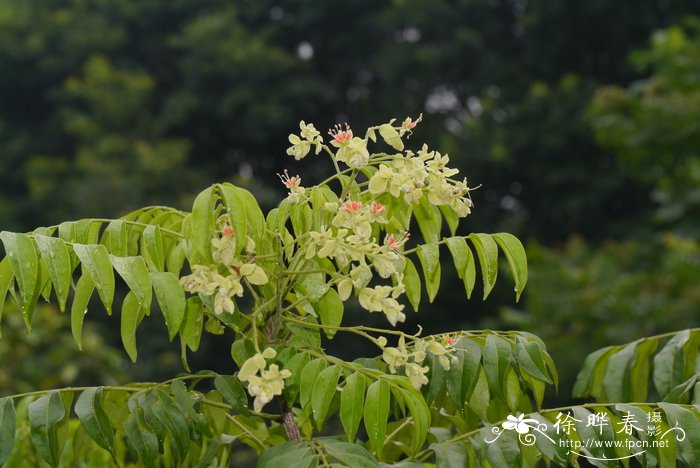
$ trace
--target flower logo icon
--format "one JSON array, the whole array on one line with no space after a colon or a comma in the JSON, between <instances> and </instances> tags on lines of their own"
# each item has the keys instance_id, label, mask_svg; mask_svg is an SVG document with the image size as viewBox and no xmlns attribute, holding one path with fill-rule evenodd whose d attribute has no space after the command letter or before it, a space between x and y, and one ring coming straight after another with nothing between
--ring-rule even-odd
<instances>
[{"instance_id":1,"label":"flower logo icon","mask_svg":"<svg viewBox=\"0 0 700 468\"><path fill-rule=\"evenodd\" d=\"M530 423L538 424L538 421L533 419L525 419L522 413L516 417L512 415L508 415L506 421L502 423L502 427L506 430L514 430L521 434L525 434L529 433L531 426L527 425Z\"/></svg>"}]
</instances>

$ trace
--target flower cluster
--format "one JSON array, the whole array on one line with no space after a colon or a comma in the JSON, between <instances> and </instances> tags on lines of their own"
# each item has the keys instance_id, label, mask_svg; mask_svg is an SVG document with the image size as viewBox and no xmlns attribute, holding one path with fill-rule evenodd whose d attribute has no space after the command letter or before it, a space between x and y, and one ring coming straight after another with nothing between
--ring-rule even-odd
<instances>
[{"instance_id":1,"label":"flower cluster","mask_svg":"<svg viewBox=\"0 0 700 468\"><path fill-rule=\"evenodd\" d=\"M262 353L258 353L249 359L242 365L238 375L239 380L248 383L248 393L254 397L254 409L259 412L266 404L270 402L275 395L281 395L284 387L284 379L291 377L291 372L286 369L280 370L276 364L271 364L268 369L266 359L273 359L276 355L276 351L271 348L266 348Z\"/></svg>"},{"instance_id":2,"label":"flower cluster","mask_svg":"<svg viewBox=\"0 0 700 468\"><path fill-rule=\"evenodd\" d=\"M409 351L403 335L399 338L398 347L386 347L386 340L383 336L379 338L379 344L383 349L382 360L387 364L389 371L393 374L397 373L398 368L403 367L405 373L413 387L420 391L421 386L429 382L426 375L430 368L423 365L428 352L438 357L441 367L446 371L450 369L451 362L457 359L452 354L454 350L452 346L453 342L449 340L444 344L432 339L427 340L415 339L413 343L413 351Z\"/></svg>"},{"instance_id":3,"label":"flower cluster","mask_svg":"<svg viewBox=\"0 0 700 468\"><path fill-rule=\"evenodd\" d=\"M237 237L232 227L228 224L224 224L219 234L211 240L213 249L212 256L217 265L202 266L197 264L192 267L192 274L182 277L180 281L186 291L211 297L214 303L214 310L216 314L233 313L236 308L232 297L241 297L244 292L242 283L243 279L254 285L265 285L269 280L264 270L253 262L244 262L236 252ZM255 244L249 236L246 240L245 252L254 253Z\"/></svg>"},{"instance_id":4,"label":"flower cluster","mask_svg":"<svg viewBox=\"0 0 700 468\"><path fill-rule=\"evenodd\" d=\"M340 125L336 125L329 133L332 138L331 144L338 149L335 156L338 161L343 162L352 168L359 169L363 168L368 164L370 156L367 146L367 140L354 136L350 127L346 124L344 131Z\"/></svg>"},{"instance_id":5,"label":"flower cluster","mask_svg":"<svg viewBox=\"0 0 700 468\"><path fill-rule=\"evenodd\" d=\"M300 121L300 135L290 134L288 139L292 146L287 149L287 154L294 157L297 161L303 159L310 151L312 146L315 146L315 154L319 154L323 146L323 139L318 131L313 124L306 125L304 121Z\"/></svg>"},{"instance_id":6,"label":"flower cluster","mask_svg":"<svg viewBox=\"0 0 700 468\"><path fill-rule=\"evenodd\" d=\"M297 204L302 201L305 195L306 190L301 184L301 177L297 176L290 177L285 169L284 175L279 175L280 179L284 185L289 191L287 199L291 204Z\"/></svg>"},{"instance_id":7,"label":"flower cluster","mask_svg":"<svg viewBox=\"0 0 700 468\"><path fill-rule=\"evenodd\" d=\"M366 204L351 199L339 206L329 206L335 213L330 227L322 226L320 230L309 232L310 240L306 248L306 259L316 257L334 259L340 268L345 269L349 273L338 282L338 292L341 299L346 300L354 290L358 293L361 306L371 312L383 312L392 325L404 321L403 306L396 300L404 291L401 274L404 260L399 251L407 238L407 234L386 236L382 246L372 236L372 225L376 223L382 225L387 224L386 207L376 201ZM368 287L373 275L370 264L381 278L395 277L396 287L384 286Z\"/></svg>"},{"instance_id":8,"label":"flower cluster","mask_svg":"<svg viewBox=\"0 0 700 468\"><path fill-rule=\"evenodd\" d=\"M449 157L436 151L430 151L425 144L415 155L412 151L407 151L403 154L398 154L390 161L380 164L378 170L371 178L369 182L369 190L371 194L377 196L387 193L396 198L402 197L406 203L417 204L425 193L431 204L440 206L445 205L450 207L461 217L467 216L471 211L472 202L468 196L470 190L465 179L461 181L455 181L450 178L458 173L458 169L448 168Z\"/></svg>"}]
</instances>

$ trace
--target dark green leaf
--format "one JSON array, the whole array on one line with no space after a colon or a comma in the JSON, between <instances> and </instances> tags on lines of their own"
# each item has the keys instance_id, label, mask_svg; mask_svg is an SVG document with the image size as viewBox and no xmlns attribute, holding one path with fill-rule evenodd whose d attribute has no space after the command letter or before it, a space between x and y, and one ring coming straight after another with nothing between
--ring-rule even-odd
<instances>
[{"instance_id":1,"label":"dark green leaf","mask_svg":"<svg viewBox=\"0 0 700 468\"><path fill-rule=\"evenodd\" d=\"M468 466L467 461L467 453L464 443L459 442L455 443L434 443L429 446L436 453L436 466L443 468L463 468Z\"/></svg>"},{"instance_id":2,"label":"dark green leaf","mask_svg":"<svg viewBox=\"0 0 700 468\"><path fill-rule=\"evenodd\" d=\"M684 375L685 359L683 349L685 343L689 340L691 335L689 330L683 330L672 337L654 358L653 375L653 380L658 393L661 398L665 397L675 386L685 380Z\"/></svg>"},{"instance_id":3,"label":"dark green leaf","mask_svg":"<svg viewBox=\"0 0 700 468\"><path fill-rule=\"evenodd\" d=\"M102 405L102 395L103 391L102 387L90 387L83 391L78 398L75 405L74 410L86 432L98 445L114 455L114 430L108 417Z\"/></svg>"},{"instance_id":4,"label":"dark green leaf","mask_svg":"<svg viewBox=\"0 0 700 468\"><path fill-rule=\"evenodd\" d=\"M245 390L239 379L233 376L220 375L215 378L214 383L216 388L221 394L225 401L233 407L235 411L246 415L250 414L248 406L248 398Z\"/></svg>"},{"instance_id":5,"label":"dark green leaf","mask_svg":"<svg viewBox=\"0 0 700 468\"><path fill-rule=\"evenodd\" d=\"M543 356L544 352L536 342L530 341L520 337L516 337L516 354L519 368L533 377L543 382L552 383L552 381L548 374Z\"/></svg>"},{"instance_id":6,"label":"dark green leaf","mask_svg":"<svg viewBox=\"0 0 700 468\"><path fill-rule=\"evenodd\" d=\"M630 401L630 392L628 376L630 368L634 360L637 343L633 342L625 346L619 351L611 356L608 360L603 381L607 400L613 402L626 402Z\"/></svg>"},{"instance_id":7,"label":"dark green leaf","mask_svg":"<svg viewBox=\"0 0 700 468\"><path fill-rule=\"evenodd\" d=\"M204 309L200 299L197 297L189 297L186 302L185 316L182 322L180 331L182 338L186 344L193 352L198 350L203 326L204 314Z\"/></svg>"},{"instance_id":8,"label":"dark green leaf","mask_svg":"<svg viewBox=\"0 0 700 468\"><path fill-rule=\"evenodd\" d=\"M305 442L289 442L289 441L266 449L257 461L257 468L290 468L290 462L293 461L294 468L310 468L318 466L318 460L314 449Z\"/></svg>"},{"instance_id":9,"label":"dark green leaf","mask_svg":"<svg viewBox=\"0 0 700 468\"><path fill-rule=\"evenodd\" d=\"M211 262L211 241L214 231L214 211L215 199L213 195L213 188L209 187L197 195L193 204L192 213L190 217L190 224L192 244L190 256L190 264L196 264L207 263Z\"/></svg>"},{"instance_id":10,"label":"dark green leaf","mask_svg":"<svg viewBox=\"0 0 700 468\"><path fill-rule=\"evenodd\" d=\"M426 243L437 243L440 239L442 221L442 217L438 208L432 205L428 200L426 196L422 196L420 200L419 204L413 206L413 212L421 232Z\"/></svg>"},{"instance_id":11,"label":"dark green leaf","mask_svg":"<svg viewBox=\"0 0 700 468\"><path fill-rule=\"evenodd\" d=\"M129 444L146 468L154 468L156 458L158 455L158 438L155 433L146 428L140 426L137 420L136 413L133 413L125 423L124 428Z\"/></svg>"},{"instance_id":12,"label":"dark green leaf","mask_svg":"<svg viewBox=\"0 0 700 468\"><path fill-rule=\"evenodd\" d=\"M685 462L688 466L700 466L700 417L697 410L693 412L681 406L667 403L659 403L659 407L663 410L667 417L669 425L673 428L677 427L681 429L685 437L677 430L670 432L667 437L675 437L679 458Z\"/></svg>"},{"instance_id":13,"label":"dark green leaf","mask_svg":"<svg viewBox=\"0 0 700 468\"><path fill-rule=\"evenodd\" d=\"M160 228L158 225L148 225L144 230L142 237L143 246L142 253L150 270L156 272L162 272L164 268L165 259L163 243Z\"/></svg>"},{"instance_id":14,"label":"dark green leaf","mask_svg":"<svg viewBox=\"0 0 700 468\"><path fill-rule=\"evenodd\" d=\"M376 468L378 464L375 458L361 445L354 443L345 442L330 438L316 439L322 446L326 453L327 458L332 462L332 466L339 466L357 468Z\"/></svg>"},{"instance_id":15,"label":"dark green leaf","mask_svg":"<svg viewBox=\"0 0 700 468\"><path fill-rule=\"evenodd\" d=\"M29 405L28 412L29 420L31 427L31 438L34 446L41 457L44 460L52 466L58 466L60 455L60 448L58 438L58 425L63 419L66 413L61 396L58 391L51 391L34 401Z\"/></svg>"},{"instance_id":16,"label":"dark green leaf","mask_svg":"<svg viewBox=\"0 0 700 468\"><path fill-rule=\"evenodd\" d=\"M510 369L511 348L510 344L504 339L494 334L488 334L483 352L483 365L491 393L501 395L505 397L506 383L506 378L509 367Z\"/></svg>"},{"instance_id":17,"label":"dark green leaf","mask_svg":"<svg viewBox=\"0 0 700 468\"><path fill-rule=\"evenodd\" d=\"M9 258L5 257L0 262L0 321L1 321L7 294L10 288L13 284L14 275L12 269ZM0 330L0 337L2 337L2 334Z\"/></svg>"},{"instance_id":18,"label":"dark green leaf","mask_svg":"<svg viewBox=\"0 0 700 468\"><path fill-rule=\"evenodd\" d=\"M16 416L14 404L12 398L7 397L0 399L0 465L3 465L7 460L14 447L16 427Z\"/></svg>"},{"instance_id":19,"label":"dark green leaf","mask_svg":"<svg viewBox=\"0 0 700 468\"><path fill-rule=\"evenodd\" d=\"M464 410L464 404L474 388L477 378L482 355L481 348L477 343L463 336L455 343L457 363L451 364L446 376L446 386L448 394L460 412ZM440 366L435 358L434 365Z\"/></svg>"}]
</instances>

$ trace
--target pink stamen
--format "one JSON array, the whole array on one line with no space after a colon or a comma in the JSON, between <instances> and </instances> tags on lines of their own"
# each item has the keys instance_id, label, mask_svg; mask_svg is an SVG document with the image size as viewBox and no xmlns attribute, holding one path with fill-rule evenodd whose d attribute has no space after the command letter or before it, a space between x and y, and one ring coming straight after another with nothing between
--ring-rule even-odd
<instances>
[{"instance_id":1,"label":"pink stamen","mask_svg":"<svg viewBox=\"0 0 700 468\"><path fill-rule=\"evenodd\" d=\"M343 204L343 210L347 213L354 213L360 211L362 208L362 203L355 201L349 201Z\"/></svg>"},{"instance_id":2,"label":"pink stamen","mask_svg":"<svg viewBox=\"0 0 700 468\"><path fill-rule=\"evenodd\" d=\"M375 215L378 216L382 215L385 211L386 207L381 204L377 202L372 202L371 208L371 212Z\"/></svg>"},{"instance_id":3,"label":"pink stamen","mask_svg":"<svg viewBox=\"0 0 700 468\"><path fill-rule=\"evenodd\" d=\"M410 130L416 127L417 124L422 121L423 116L421 112L417 120L413 121L409 118L407 123L406 128Z\"/></svg>"},{"instance_id":4,"label":"pink stamen","mask_svg":"<svg viewBox=\"0 0 700 468\"><path fill-rule=\"evenodd\" d=\"M340 145L352 139L353 134L350 128L346 122L345 126L345 130L343 130L341 125L337 124L328 132L333 138L333 142Z\"/></svg>"},{"instance_id":5,"label":"pink stamen","mask_svg":"<svg viewBox=\"0 0 700 468\"><path fill-rule=\"evenodd\" d=\"M224 225L226 226L222 227L221 232L222 235L227 237L231 237L235 236L235 232L231 226L229 225Z\"/></svg>"}]
</instances>

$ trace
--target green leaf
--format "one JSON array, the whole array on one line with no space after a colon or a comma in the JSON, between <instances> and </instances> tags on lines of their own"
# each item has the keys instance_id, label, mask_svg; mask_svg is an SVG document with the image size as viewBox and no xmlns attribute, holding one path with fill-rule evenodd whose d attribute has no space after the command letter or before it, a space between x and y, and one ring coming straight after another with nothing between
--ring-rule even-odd
<instances>
[{"instance_id":1,"label":"green leaf","mask_svg":"<svg viewBox=\"0 0 700 468\"><path fill-rule=\"evenodd\" d=\"M314 387L316 386L318 376L327 366L326 361L320 358L316 358L305 365L301 372L300 383L300 404L306 414L310 414L312 410L311 404Z\"/></svg>"},{"instance_id":2,"label":"green leaf","mask_svg":"<svg viewBox=\"0 0 700 468\"><path fill-rule=\"evenodd\" d=\"M426 244L431 243L437 243L440 239L442 220L439 209L431 204L425 195L420 200L419 204L413 206L413 212Z\"/></svg>"},{"instance_id":3,"label":"green leaf","mask_svg":"<svg viewBox=\"0 0 700 468\"><path fill-rule=\"evenodd\" d=\"M248 398L245 390L239 379L233 376L220 375L215 378L214 383L215 387L221 394L225 401L233 407L235 411L247 415L251 414L248 407Z\"/></svg>"},{"instance_id":4,"label":"green leaf","mask_svg":"<svg viewBox=\"0 0 700 468\"><path fill-rule=\"evenodd\" d=\"M90 276L108 313L111 314L113 300L115 288L115 281L108 251L103 245L95 244L86 245L80 244L74 244L73 249L80 260L85 270Z\"/></svg>"},{"instance_id":5,"label":"green leaf","mask_svg":"<svg viewBox=\"0 0 700 468\"><path fill-rule=\"evenodd\" d=\"M288 405L291 406L295 403L299 394L299 387L302 368L310 361L309 355L305 353L296 353L282 366L291 372L291 376L285 380L285 386L283 390L283 395Z\"/></svg>"},{"instance_id":6,"label":"green leaf","mask_svg":"<svg viewBox=\"0 0 700 468\"><path fill-rule=\"evenodd\" d=\"M180 331L182 338L187 346L194 352L196 352L199 346L203 326L204 316L204 309L200 298L196 297L187 298L184 318L181 324L181 329Z\"/></svg>"},{"instance_id":7,"label":"green leaf","mask_svg":"<svg viewBox=\"0 0 700 468\"><path fill-rule=\"evenodd\" d=\"M185 317L186 304L185 293L176 276L169 272L155 272L151 274L151 279L158 303L163 314L169 333L169 338L171 342L179 330Z\"/></svg>"},{"instance_id":8,"label":"green leaf","mask_svg":"<svg viewBox=\"0 0 700 468\"><path fill-rule=\"evenodd\" d=\"M654 358L653 375L653 381L660 397L663 398L677 385L686 379L683 377L685 362L683 347L690 338L690 330L683 330L672 337Z\"/></svg>"},{"instance_id":9,"label":"green leaf","mask_svg":"<svg viewBox=\"0 0 700 468\"><path fill-rule=\"evenodd\" d=\"M224 203L237 239L236 246L236 253L241 252L246 243L248 234L247 229L248 225L246 207L246 203L240 193L233 186L217 185L220 189Z\"/></svg>"},{"instance_id":10,"label":"green leaf","mask_svg":"<svg viewBox=\"0 0 700 468\"><path fill-rule=\"evenodd\" d=\"M465 337L461 337L455 344L455 355L457 362L450 365L450 369L446 372L446 386L448 394L460 412L464 412L464 404L476 385L482 354L481 347L474 341ZM440 364L434 358L434 366Z\"/></svg>"},{"instance_id":11,"label":"green leaf","mask_svg":"<svg viewBox=\"0 0 700 468\"><path fill-rule=\"evenodd\" d=\"M138 298L131 290L126 296L122 305L121 314L121 337L123 345L132 362L136 362L137 357L136 336L136 330L142 319L145 314L143 308L139 303Z\"/></svg>"},{"instance_id":12,"label":"green leaf","mask_svg":"<svg viewBox=\"0 0 700 468\"><path fill-rule=\"evenodd\" d=\"M492 394L498 394L505 397L507 371L510 367L511 347L509 343L504 339L494 334L489 334L486 339L483 354L483 365L487 381Z\"/></svg>"},{"instance_id":13,"label":"green leaf","mask_svg":"<svg viewBox=\"0 0 700 468\"><path fill-rule=\"evenodd\" d=\"M73 300L71 306L71 331L78 348L82 350L82 329L84 320L89 302L95 288L93 281L87 273L83 271L82 275L79 279L76 285Z\"/></svg>"},{"instance_id":14,"label":"green leaf","mask_svg":"<svg viewBox=\"0 0 700 468\"><path fill-rule=\"evenodd\" d=\"M8 257L4 257L0 263L0 321L1 321L8 290L9 290L13 283L14 276L10 262ZM0 330L0 338L3 336Z\"/></svg>"},{"instance_id":15,"label":"green leaf","mask_svg":"<svg viewBox=\"0 0 700 468\"><path fill-rule=\"evenodd\" d=\"M21 301L21 308L27 330L31 330L31 321L35 304L38 298L39 292L39 261L34 242L25 234L3 231L0 235L2 241L20 291Z\"/></svg>"},{"instance_id":16,"label":"green leaf","mask_svg":"<svg viewBox=\"0 0 700 468\"><path fill-rule=\"evenodd\" d=\"M428 294L429 301L432 303L439 289L440 284L441 272L439 254L439 246L434 244L419 245L417 249L417 254L421 263L422 268L425 280L426 290Z\"/></svg>"},{"instance_id":17,"label":"green leaf","mask_svg":"<svg viewBox=\"0 0 700 468\"><path fill-rule=\"evenodd\" d=\"M410 448L412 453L416 453L424 445L430 426L430 410L427 405L421 394L404 379L395 381L399 384L400 391L402 395L403 401L408 409L408 413L412 418L412 443Z\"/></svg>"},{"instance_id":18,"label":"green leaf","mask_svg":"<svg viewBox=\"0 0 700 468\"><path fill-rule=\"evenodd\" d=\"M31 438L34 446L42 459L54 467L58 466L60 455L60 448L58 438L58 425L66 415L66 411L59 391L51 391L31 403L28 409L28 415L31 428Z\"/></svg>"},{"instance_id":19,"label":"green leaf","mask_svg":"<svg viewBox=\"0 0 700 468\"><path fill-rule=\"evenodd\" d=\"M126 283L129 288L133 293L139 304L143 308L147 314L150 313L150 309L152 298L152 286L151 277L143 257L118 257L110 256L111 262L115 269Z\"/></svg>"},{"instance_id":20,"label":"green leaf","mask_svg":"<svg viewBox=\"0 0 700 468\"><path fill-rule=\"evenodd\" d=\"M458 236L452 237L446 239L447 246L453 258L455 268L459 278L462 279L467 267L469 257L471 252L464 237Z\"/></svg>"},{"instance_id":21,"label":"green leaf","mask_svg":"<svg viewBox=\"0 0 700 468\"><path fill-rule=\"evenodd\" d=\"M700 418L696 409L695 413L681 406L667 403L659 403L659 407L663 410L667 417L670 427L680 427L684 432L686 437L680 438L679 434L669 433L668 437L675 437L678 451L679 458L685 462L688 466L700 466Z\"/></svg>"},{"instance_id":22,"label":"green leaf","mask_svg":"<svg viewBox=\"0 0 700 468\"><path fill-rule=\"evenodd\" d=\"M528 277L527 259L524 247L520 241L514 235L507 233L492 234L492 238L494 239L505 255L513 275L516 287L516 300L519 300L520 296L526 285Z\"/></svg>"},{"instance_id":23,"label":"green leaf","mask_svg":"<svg viewBox=\"0 0 700 468\"><path fill-rule=\"evenodd\" d=\"M625 346L618 352L613 355L608 359L603 380L603 385L607 400L613 402L626 402L630 401L630 392L628 376L630 368L634 360L637 343L633 342Z\"/></svg>"},{"instance_id":24,"label":"green leaf","mask_svg":"<svg viewBox=\"0 0 700 468\"><path fill-rule=\"evenodd\" d=\"M326 452L326 457L333 463L332 466L339 466L357 468L376 468L378 465L376 459L361 445L354 443L345 442L330 438L319 438L315 440L320 443Z\"/></svg>"},{"instance_id":25,"label":"green leaf","mask_svg":"<svg viewBox=\"0 0 700 468\"><path fill-rule=\"evenodd\" d=\"M443 468L463 468L468 466L467 461L467 453L464 443L459 442L455 443L434 443L429 446L436 453L436 466Z\"/></svg>"},{"instance_id":26,"label":"green leaf","mask_svg":"<svg viewBox=\"0 0 700 468\"><path fill-rule=\"evenodd\" d=\"M143 245L142 254L150 270L154 272L162 272L164 269L165 259L163 243L160 228L158 225L148 225L144 230L142 238Z\"/></svg>"},{"instance_id":27,"label":"green leaf","mask_svg":"<svg viewBox=\"0 0 700 468\"><path fill-rule=\"evenodd\" d=\"M646 401L648 394L651 355L655 352L658 346L658 340L652 339L643 339L638 342L634 359L629 372L630 401Z\"/></svg>"},{"instance_id":28,"label":"green leaf","mask_svg":"<svg viewBox=\"0 0 700 468\"><path fill-rule=\"evenodd\" d=\"M214 231L214 211L215 199L213 195L213 187L210 187L199 193L194 201L190 220L191 236L192 242L190 260L190 264L210 263L212 259L211 254L211 241Z\"/></svg>"},{"instance_id":29,"label":"green leaf","mask_svg":"<svg viewBox=\"0 0 700 468\"><path fill-rule=\"evenodd\" d=\"M152 413L171 435L176 447L179 460L183 460L187 455L190 443L190 434L189 425L172 398L163 389L157 389L155 392L157 398L155 404L148 405L145 409L147 414Z\"/></svg>"},{"instance_id":30,"label":"green leaf","mask_svg":"<svg viewBox=\"0 0 700 468\"><path fill-rule=\"evenodd\" d=\"M377 380L370 385L367 390L363 415L364 417L364 425L368 435L369 441L380 459L384 446L384 441L386 434L388 420L390 408L390 387L388 382L384 380Z\"/></svg>"},{"instance_id":31,"label":"green leaf","mask_svg":"<svg viewBox=\"0 0 700 468\"><path fill-rule=\"evenodd\" d=\"M113 220L108 225L105 231L105 235L107 236L107 244L109 247L109 252L117 256L124 256L128 255L128 239L126 222L123 220Z\"/></svg>"},{"instance_id":32,"label":"green leaf","mask_svg":"<svg viewBox=\"0 0 700 468\"><path fill-rule=\"evenodd\" d=\"M257 468L290 468L290 461L293 461L294 468L310 468L318 466L318 460L314 449L305 442L298 441L294 442L289 441L281 444L270 447L265 450L257 461Z\"/></svg>"},{"instance_id":33,"label":"green leaf","mask_svg":"<svg viewBox=\"0 0 700 468\"><path fill-rule=\"evenodd\" d=\"M16 427L16 416L14 404L12 398L7 397L0 399L0 465L3 465L7 460L14 447Z\"/></svg>"},{"instance_id":34,"label":"green leaf","mask_svg":"<svg viewBox=\"0 0 700 468\"><path fill-rule=\"evenodd\" d=\"M321 430L323 424L327 418L330 406L337 391L336 389L341 372L340 366L332 365L319 373L312 391L311 402L312 414L318 430Z\"/></svg>"},{"instance_id":35,"label":"green leaf","mask_svg":"<svg viewBox=\"0 0 700 468\"><path fill-rule=\"evenodd\" d=\"M97 444L114 455L114 430L108 417L102 405L102 401L103 387L90 387L83 391L76 401L74 410L80 421L84 429Z\"/></svg>"},{"instance_id":36,"label":"green leaf","mask_svg":"<svg viewBox=\"0 0 700 468\"><path fill-rule=\"evenodd\" d=\"M228 183L223 183L224 187L232 186L237 191L244 203L248 222L249 233L256 241L262 238L265 232L265 220L264 215L258 204L257 200L253 194L247 190L232 185Z\"/></svg>"},{"instance_id":37,"label":"green leaf","mask_svg":"<svg viewBox=\"0 0 700 468\"><path fill-rule=\"evenodd\" d=\"M327 292L319 299L319 317L322 325L337 327L341 325L344 311L344 306L342 301L339 296L338 292L334 288L329 288ZM323 328L323 331L330 340L335 334L336 330Z\"/></svg>"},{"instance_id":38,"label":"green leaf","mask_svg":"<svg viewBox=\"0 0 700 468\"><path fill-rule=\"evenodd\" d=\"M346 379L340 398L340 419L349 442L354 442L359 425L362 417L365 398L366 382L365 377L357 371Z\"/></svg>"},{"instance_id":39,"label":"green leaf","mask_svg":"<svg viewBox=\"0 0 700 468\"><path fill-rule=\"evenodd\" d=\"M444 219L448 226L450 233L450 235L454 236L459 224L460 219L456 212L450 206L446 205L441 205L438 207Z\"/></svg>"},{"instance_id":40,"label":"green leaf","mask_svg":"<svg viewBox=\"0 0 700 468\"><path fill-rule=\"evenodd\" d=\"M521 370L538 380L551 384L553 383L548 374L543 356L544 352L539 345L535 342L527 340L521 337L516 337L516 359Z\"/></svg>"},{"instance_id":41,"label":"green leaf","mask_svg":"<svg viewBox=\"0 0 700 468\"><path fill-rule=\"evenodd\" d=\"M572 395L575 398L584 398L591 395L593 379L595 372L602 360L614 347L610 346L598 350L588 355L585 360L582 368L577 377L573 388ZM606 358L604 362L608 362Z\"/></svg>"},{"instance_id":42,"label":"green leaf","mask_svg":"<svg viewBox=\"0 0 700 468\"><path fill-rule=\"evenodd\" d=\"M405 259L405 265L403 273L403 282L406 294L414 310L417 312L420 303L421 295L421 281L414 263L407 257Z\"/></svg>"},{"instance_id":43,"label":"green leaf","mask_svg":"<svg viewBox=\"0 0 700 468\"><path fill-rule=\"evenodd\" d=\"M481 269L484 286L484 294L483 299L487 298L496 282L498 271L498 248L496 243L490 235L486 234L470 234L469 238L472 242L475 248Z\"/></svg>"},{"instance_id":44,"label":"green leaf","mask_svg":"<svg viewBox=\"0 0 700 468\"><path fill-rule=\"evenodd\" d=\"M135 451L139 458L146 468L155 468L155 461L158 454L158 438L154 432L140 426L137 420L135 411L124 424L124 429L130 446Z\"/></svg>"},{"instance_id":45,"label":"green leaf","mask_svg":"<svg viewBox=\"0 0 700 468\"><path fill-rule=\"evenodd\" d=\"M57 238L36 234L35 239L39 250L47 266L50 277L54 287L61 312L65 311L66 303L70 288L72 271L69 251L64 241Z\"/></svg>"}]
</instances>

